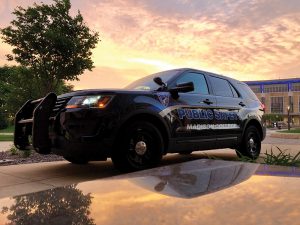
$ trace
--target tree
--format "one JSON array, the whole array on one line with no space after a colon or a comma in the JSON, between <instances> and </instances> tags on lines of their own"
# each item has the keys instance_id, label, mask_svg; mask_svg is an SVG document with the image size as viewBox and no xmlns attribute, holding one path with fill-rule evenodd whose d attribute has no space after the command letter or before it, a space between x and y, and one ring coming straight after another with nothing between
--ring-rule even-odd
<instances>
[{"instance_id":1,"label":"tree","mask_svg":"<svg viewBox=\"0 0 300 225\"><path fill-rule=\"evenodd\" d=\"M38 81L36 77L32 77L32 73L30 69L20 66L16 66L8 67L10 66L0 67L0 128L6 127L8 118L12 118L16 113L19 108L29 99L36 99L41 97L38 86ZM69 92L73 90L73 86L65 83L64 81L60 81L57 86L53 91L59 94Z\"/></svg>"},{"instance_id":2,"label":"tree","mask_svg":"<svg viewBox=\"0 0 300 225\"><path fill-rule=\"evenodd\" d=\"M0 209L0 213L7 214L7 219L9 220L8 225L13 224L27 225L34 224L70 224L75 225L79 224L94 225L94 220L90 216L90 212L89 208L92 202L92 196L89 194L83 194L83 192L74 185L64 187L60 187L53 189L21 196L14 197L15 203L9 207L4 206Z\"/></svg>"},{"instance_id":3,"label":"tree","mask_svg":"<svg viewBox=\"0 0 300 225\"><path fill-rule=\"evenodd\" d=\"M16 8L13 13L16 17L10 24L12 25L0 30L3 37L4 42L9 44L13 47L12 54L7 55L8 60L13 60L30 69L32 73L31 75L35 80L41 96L56 89L64 80L78 80L78 76L82 74L86 69L91 70L93 67L93 62L91 58L92 54L91 50L95 47L99 39L99 34L91 31L86 25L80 12L74 17L70 16L69 13L71 7L70 0L54 0L54 4L48 5L43 3L40 5L34 3L33 7L24 8L20 7Z\"/></svg>"}]
</instances>

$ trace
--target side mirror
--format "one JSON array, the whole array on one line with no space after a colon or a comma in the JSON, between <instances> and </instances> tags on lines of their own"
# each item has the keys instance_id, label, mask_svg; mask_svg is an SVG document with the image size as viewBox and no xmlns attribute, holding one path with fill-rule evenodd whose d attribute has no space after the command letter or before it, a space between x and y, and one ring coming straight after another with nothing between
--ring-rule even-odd
<instances>
[{"instance_id":1,"label":"side mirror","mask_svg":"<svg viewBox=\"0 0 300 225\"><path fill-rule=\"evenodd\" d=\"M166 83L164 83L160 77L156 77L152 79L154 80L153 81L161 87L157 90L162 91L167 89L167 87Z\"/></svg>"},{"instance_id":2,"label":"side mirror","mask_svg":"<svg viewBox=\"0 0 300 225\"><path fill-rule=\"evenodd\" d=\"M154 80L153 81L157 84L161 86L165 85L164 84L164 83L160 77L156 77L152 79Z\"/></svg>"},{"instance_id":3,"label":"side mirror","mask_svg":"<svg viewBox=\"0 0 300 225\"><path fill-rule=\"evenodd\" d=\"M186 83L181 83L176 85L176 87L169 89L169 91L174 99L177 99L179 97L178 93L184 93L192 91L194 91L194 86L193 82L184 82Z\"/></svg>"}]
</instances>

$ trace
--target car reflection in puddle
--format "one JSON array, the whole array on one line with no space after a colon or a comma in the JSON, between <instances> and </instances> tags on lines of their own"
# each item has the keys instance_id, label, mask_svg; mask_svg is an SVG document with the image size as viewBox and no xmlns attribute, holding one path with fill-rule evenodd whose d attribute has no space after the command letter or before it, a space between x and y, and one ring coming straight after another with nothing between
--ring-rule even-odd
<instances>
[{"instance_id":1,"label":"car reflection in puddle","mask_svg":"<svg viewBox=\"0 0 300 225\"><path fill-rule=\"evenodd\" d=\"M206 162L205 167L199 168L199 162L195 161L176 165L169 167L164 167L150 171L148 176L132 178L130 181L139 186L152 191L167 195L184 198L191 198L207 194L224 189L242 182L250 178L255 172L260 164L220 161L202 160L202 162ZM139 172L135 174L139 177Z\"/></svg>"},{"instance_id":2,"label":"car reflection in puddle","mask_svg":"<svg viewBox=\"0 0 300 225\"><path fill-rule=\"evenodd\" d=\"M299 204L299 181L300 172L299 168L266 166L257 164L205 159L196 160L113 177L106 179L85 182L35 193L9 198L0 199L0 224L97 224L101 223L108 224L153 224L154 217L159 218L159 221L171 220L175 223L185 219L184 215L192 211L195 221L204 220L209 224L217 224L221 221L228 221L228 212L232 213L232 217L237 220L231 224L248 224L245 220L239 221L240 209L243 208L247 213L253 211L259 204L262 211L257 212L269 215L274 221L281 220L286 209L290 210ZM289 201L275 202L269 203L279 192L283 199L289 199ZM215 216L204 217L203 214L208 206L213 210ZM299 215L299 210L290 215L288 224L292 224ZM245 202L255 202L255 204L245 204ZM213 195L202 196L214 192ZM202 210L202 215L197 212ZM138 223L130 223L134 220ZM261 218L258 214L257 219ZM161 212L170 212L166 214Z\"/></svg>"}]
</instances>

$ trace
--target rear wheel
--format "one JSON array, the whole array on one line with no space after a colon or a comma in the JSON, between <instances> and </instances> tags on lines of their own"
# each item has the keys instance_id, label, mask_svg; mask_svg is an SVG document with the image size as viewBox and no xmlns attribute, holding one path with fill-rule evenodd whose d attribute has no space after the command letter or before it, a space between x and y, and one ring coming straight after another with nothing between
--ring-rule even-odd
<instances>
[{"instance_id":1,"label":"rear wheel","mask_svg":"<svg viewBox=\"0 0 300 225\"><path fill-rule=\"evenodd\" d=\"M140 170L150 168L155 166L161 161L164 146L163 139L160 132L153 124L147 122L139 121L134 123L124 130L122 136L120 136L113 150L111 158L116 168L121 171L126 172Z\"/></svg>"},{"instance_id":2,"label":"rear wheel","mask_svg":"<svg viewBox=\"0 0 300 225\"><path fill-rule=\"evenodd\" d=\"M74 164L87 164L88 162L88 160L83 158L75 157L66 157L64 156L63 158L68 161Z\"/></svg>"},{"instance_id":3,"label":"rear wheel","mask_svg":"<svg viewBox=\"0 0 300 225\"><path fill-rule=\"evenodd\" d=\"M246 130L244 134L243 139L241 144L236 151L239 157L246 156L253 159L257 159L260 153L261 149L261 138L258 129L254 126L249 126Z\"/></svg>"}]
</instances>

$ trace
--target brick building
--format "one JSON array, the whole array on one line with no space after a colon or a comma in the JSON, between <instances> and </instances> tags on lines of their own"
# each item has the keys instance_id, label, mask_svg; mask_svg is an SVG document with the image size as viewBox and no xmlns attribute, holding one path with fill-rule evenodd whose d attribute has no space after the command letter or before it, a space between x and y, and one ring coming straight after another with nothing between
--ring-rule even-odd
<instances>
[{"instance_id":1,"label":"brick building","mask_svg":"<svg viewBox=\"0 0 300 225\"><path fill-rule=\"evenodd\" d=\"M244 82L247 83L261 101L261 102L265 104L266 108L266 114L271 114L282 115L286 123L288 120L288 106L290 109L290 120L292 125L296 126L300 126L300 78L295 78L291 79L266 80L256 81L248 81Z\"/></svg>"}]
</instances>

